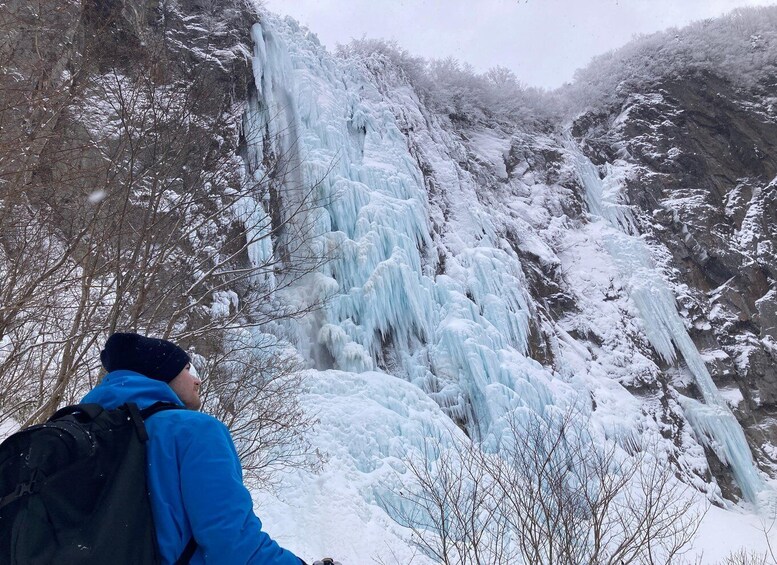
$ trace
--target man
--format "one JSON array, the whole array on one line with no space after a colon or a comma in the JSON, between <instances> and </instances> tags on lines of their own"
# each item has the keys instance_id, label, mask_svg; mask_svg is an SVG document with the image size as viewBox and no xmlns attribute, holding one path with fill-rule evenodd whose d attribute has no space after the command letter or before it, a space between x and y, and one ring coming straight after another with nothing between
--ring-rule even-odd
<instances>
[{"instance_id":1,"label":"man","mask_svg":"<svg viewBox=\"0 0 777 565\"><path fill-rule=\"evenodd\" d=\"M127 402L135 402L141 410L159 401L172 402L183 406L189 410L167 410L157 413L145 422L149 438L147 445L147 480L158 543L163 564L176 563L192 536L198 546L190 564L247 565L300 565L305 563L289 551L282 548L263 531L261 522L254 512L250 494L243 484L240 462L227 427L213 417L196 411L202 406L199 394L200 380L191 373L190 358L186 352L169 341L145 337L134 333L114 333L107 341L100 360L108 373L103 381L83 398L82 403L96 403L111 410Z\"/></svg>"}]
</instances>

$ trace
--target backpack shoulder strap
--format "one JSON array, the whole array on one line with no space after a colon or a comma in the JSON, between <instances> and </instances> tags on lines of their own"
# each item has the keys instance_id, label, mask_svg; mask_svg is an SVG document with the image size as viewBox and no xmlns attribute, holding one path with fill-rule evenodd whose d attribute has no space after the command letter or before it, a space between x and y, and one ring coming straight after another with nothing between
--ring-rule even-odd
<instances>
[{"instance_id":1,"label":"backpack shoulder strap","mask_svg":"<svg viewBox=\"0 0 777 565\"><path fill-rule=\"evenodd\" d=\"M127 403L119 408L126 408L127 411L134 426L139 439L144 444L149 438L145 426L141 411L140 411L135 403Z\"/></svg>"},{"instance_id":2,"label":"backpack shoulder strap","mask_svg":"<svg viewBox=\"0 0 777 565\"><path fill-rule=\"evenodd\" d=\"M155 414L164 410L181 409L185 409L183 406L170 402L159 401L142 410L138 410L137 404L132 403L128 403L127 407L139 433L142 431L144 442L148 437L143 422ZM190 561L197 549L198 545L193 535L187 543L181 555L175 563L175 565L188 565Z\"/></svg>"},{"instance_id":3,"label":"backpack shoulder strap","mask_svg":"<svg viewBox=\"0 0 777 565\"><path fill-rule=\"evenodd\" d=\"M142 410L138 408L137 404L129 402L119 407L126 409L135 427L137 434L141 441L145 443L148 439L148 435L144 423L146 419L161 411L171 409L183 409L182 406L169 402L158 402Z\"/></svg>"},{"instance_id":4,"label":"backpack shoulder strap","mask_svg":"<svg viewBox=\"0 0 777 565\"><path fill-rule=\"evenodd\" d=\"M184 550L179 558L175 563L175 565L188 565L191 559L196 551L198 545L194 537L191 537Z\"/></svg>"},{"instance_id":5,"label":"backpack shoulder strap","mask_svg":"<svg viewBox=\"0 0 777 565\"><path fill-rule=\"evenodd\" d=\"M182 406L171 402L159 401L140 411L140 414L143 420L145 420L157 413L161 411L173 409L186 409Z\"/></svg>"}]
</instances>

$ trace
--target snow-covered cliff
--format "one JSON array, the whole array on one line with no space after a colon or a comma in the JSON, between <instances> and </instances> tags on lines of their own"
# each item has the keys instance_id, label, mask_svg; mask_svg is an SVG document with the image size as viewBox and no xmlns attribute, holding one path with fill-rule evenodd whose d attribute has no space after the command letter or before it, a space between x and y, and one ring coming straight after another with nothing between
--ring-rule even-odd
<instances>
[{"instance_id":1,"label":"snow-covered cliff","mask_svg":"<svg viewBox=\"0 0 777 565\"><path fill-rule=\"evenodd\" d=\"M268 134L281 152L291 151L299 165L302 186L315 186L323 206L310 214L318 245L333 257L297 290L327 299L324 308L286 331L309 363L305 392L306 409L320 418L316 441L330 455L322 477L301 475L278 494L291 508L302 499L315 510L289 533L297 542L316 530L309 547L334 547L352 560L396 554L400 563L410 559L401 528L387 520L406 474L401 462L425 447L425 438L460 433L496 449L513 420L575 407L575 422L603 442L614 442L625 452L650 446L688 482L718 505L728 498L768 507L774 501L774 483L773 386L766 383L753 407L761 419L753 426L742 401L754 392L746 380L741 355L773 355L767 320L763 335L729 340L752 345L727 351L711 328L725 317L718 296L732 284L733 272L712 286L698 284L678 256L676 238L661 238L670 223L693 255L705 254L699 236L682 227L684 209L703 216L706 209L676 195L656 204L644 192L663 192L645 147L673 137L628 134L631 129L667 128L665 112L701 114L709 108L694 100L673 100L663 114L644 116L634 110L670 104L656 90L631 97L625 105L579 116L575 124L538 127L456 121L427 107L403 69L378 51L334 58L310 31L265 13L253 29L256 88L246 126ZM749 301L773 310L774 254L760 254L762 284ZM762 146L754 198L773 193L774 162ZM774 117L763 110L762 138L774 144ZM344 507L335 520L316 525L329 504ZM774 238L774 221L765 219L756 238ZM718 157L712 152L694 158L711 163ZM256 143L254 164L268 148ZM684 150L674 149L666 159L679 159ZM702 195L709 188L701 181L693 188ZM692 131L678 134L695 144ZM639 142L640 153L628 150ZM359 536L347 533L362 526ZM704 273L706 260L695 268Z\"/></svg>"},{"instance_id":2,"label":"snow-covered cliff","mask_svg":"<svg viewBox=\"0 0 777 565\"><path fill-rule=\"evenodd\" d=\"M776 8L640 39L596 62L571 85L550 94L522 89L504 68L483 82L449 61L429 68L388 44L359 42L335 55L322 48L313 32L240 1L65 2L48 11L14 0L0 26L10 39L0 46L0 119L0 271L0 422L4 433L78 399L98 378L100 338L122 327L164 335L191 349L204 382L207 409L230 422L250 478L275 484L273 492L256 489L257 511L271 534L303 557L332 553L344 563L439 563L425 542L438 524L419 498L419 473L447 516L464 504L472 523L452 537L453 546L467 550L481 534L508 556L524 531L511 521L533 516L529 506L512 513L491 507L560 496L533 525L544 527L551 521L590 530L573 532L589 550L597 528L607 530L606 552L643 507L663 509L642 523L653 524L674 512L675 524L694 526L694 513L713 503L692 549L712 562L738 546L764 543L757 516L774 510L777 475L777 258L777 117L774 94L777 63ZM717 540L721 523L738 542L728 547ZM613 487L614 515L596 496Z\"/></svg>"}]
</instances>

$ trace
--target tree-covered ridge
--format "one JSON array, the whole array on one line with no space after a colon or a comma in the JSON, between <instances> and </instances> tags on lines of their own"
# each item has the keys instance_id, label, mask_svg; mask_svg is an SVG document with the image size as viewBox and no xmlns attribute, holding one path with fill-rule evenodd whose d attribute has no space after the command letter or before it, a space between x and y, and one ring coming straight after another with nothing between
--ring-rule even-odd
<instances>
[{"instance_id":1,"label":"tree-covered ridge","mask_svg":"<svg viewBox=\"0 0 777 565\"><path fill-rule=\"evenodd\" d=\"M738 9L722 17L696 22L687 26L638 37L623 47L595 57L586 67L578 70L573 81L553 91L523 85L512 70L498 66L480 74L470 65L450 57L442 60L429 60L415 56L391 41L367 39L356 40L338 50L339 56L360 58L367 67L392 65L397 79L409 81L429 108L459 123L479 123L518 124L559 122L589 110L596 110L624 99L643 85L668 77L678 78L706 70L743 86L757 86L767 92L777 81L777 6Z\"/></svg>"},{"instance_id":2,"label":"tree-covered ridge","mask_svg":"<svg viewBox=\"0 0 777 565\"><path fill-rule=\"evenodd\" d=\"M589 108L594 109L623 98L641 86L662 78L684 78L696 72L708 71L743 87L756 87L767 93L777 85L777 6L736 9L723 17L698 21L680 29L674 28L648 35L638 37L620 49L595 57L588 66L578 71L572 84L561 88L558 93L566 106L578 112Z\"/></svg>"}]
</instances>

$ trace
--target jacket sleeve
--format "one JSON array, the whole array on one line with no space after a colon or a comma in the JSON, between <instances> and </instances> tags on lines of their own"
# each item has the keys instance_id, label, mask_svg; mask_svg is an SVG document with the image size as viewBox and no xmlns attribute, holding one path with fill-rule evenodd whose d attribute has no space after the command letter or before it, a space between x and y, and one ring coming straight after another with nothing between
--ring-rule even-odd
<instances>
[{"instance_id":1,"label":"jacket sleeve","mask_svg":"<svg viewBox=\"0 0 777 565\"><path fill-rule=\"evenodd\" d=\"M287 565L299 565L301 560L289 551L282 548L263 531L261 521L254 513L252 499L242 480L242 471L237 453L228 430L220 421L203 414L189 420L185 434L181 434L183 445L178 445L182 497L193 535L206 564Z\"/></svg>"}]
</instances>

